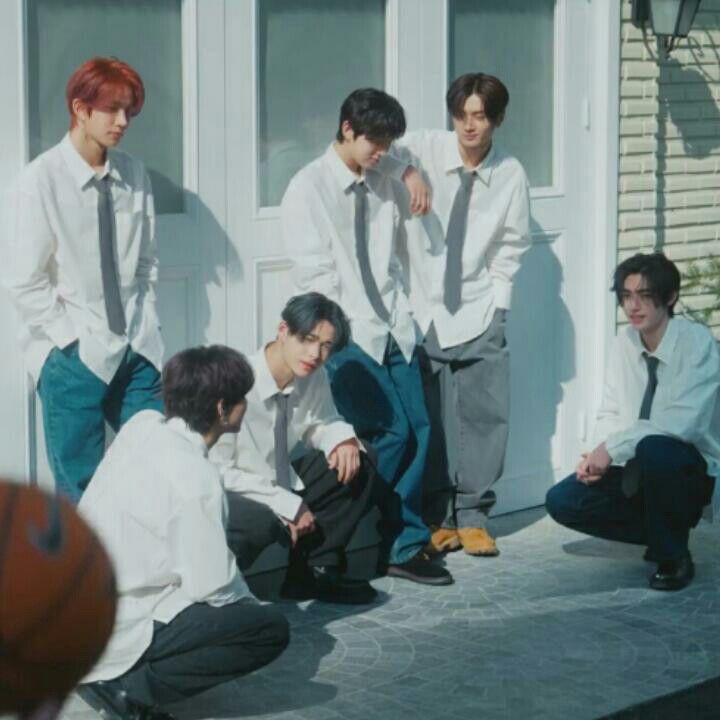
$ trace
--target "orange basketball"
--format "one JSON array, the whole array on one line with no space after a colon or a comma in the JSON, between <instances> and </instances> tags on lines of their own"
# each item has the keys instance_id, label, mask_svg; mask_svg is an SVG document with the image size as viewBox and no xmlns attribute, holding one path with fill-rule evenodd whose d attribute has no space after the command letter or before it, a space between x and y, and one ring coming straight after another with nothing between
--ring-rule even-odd
<instances>
[{"instance_id":1,"label":"orange basketball","mask_svg":"<svg viewBox=\"0 0 720 720\"><path fill-rule=\"evenodd\" d=\"M109 558L97 537L66 499L49 495L36 488L0 481L0 713L26 713L50 698L62 700L92 667L100 656L112 632L117 599L114 575Z\"/></svg>"}]
</instances>

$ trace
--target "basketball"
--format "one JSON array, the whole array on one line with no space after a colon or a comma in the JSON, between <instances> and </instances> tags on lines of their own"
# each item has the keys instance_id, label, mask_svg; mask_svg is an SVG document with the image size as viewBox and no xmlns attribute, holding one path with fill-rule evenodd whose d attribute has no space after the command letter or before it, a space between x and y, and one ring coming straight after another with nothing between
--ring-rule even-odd
<instances>
[{"instance_id":1,"label":"basketball","mask_svg":"<svg viewBox=\"0 0 720 720\"><path fill-rule=\"evenodd\" d=\"M95 534L80 517L72 504L63 498L49 495L36 488L0 481L0 713L27 713L49 699L63 700L98 660L112 632L117 599L113 569L109 558Z\"/></svg>"}]
</instances>

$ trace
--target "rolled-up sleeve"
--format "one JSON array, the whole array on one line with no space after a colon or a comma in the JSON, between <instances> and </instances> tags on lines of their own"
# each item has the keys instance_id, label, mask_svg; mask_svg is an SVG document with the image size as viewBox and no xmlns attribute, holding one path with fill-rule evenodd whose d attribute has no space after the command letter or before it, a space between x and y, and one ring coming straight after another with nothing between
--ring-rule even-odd
<instances>
[{"instance_id":1,"label":"rolled-up sleeve","mask_svg":"<svg viewBox=\"0 0 720 720\"><path fill-rule=\"evenodd\" d=\"M353 427L344 421L337 410L333 398L325 370L321 369L317 373L312 391L308 396L307 421L308 425L303 434L303 442L311 448L322 450L327 457L337 445L345 441L356 437Z\"/></svg>"},{"instance_id":2,"label":"rolled-up sleeve","mask_svg":"<svg viewBox=\"0 0 720 720\"><path fill-rule=\"evenodd\" d=\"M240 448L237 435L225 434L211 450L209 457L219 470L224 488L228 491L237 492L268 507L279 516L291 520L295 518L302 501L300 496L278 484L274 475L258 453L249 448Z\"/></svg>"}]
</instances>

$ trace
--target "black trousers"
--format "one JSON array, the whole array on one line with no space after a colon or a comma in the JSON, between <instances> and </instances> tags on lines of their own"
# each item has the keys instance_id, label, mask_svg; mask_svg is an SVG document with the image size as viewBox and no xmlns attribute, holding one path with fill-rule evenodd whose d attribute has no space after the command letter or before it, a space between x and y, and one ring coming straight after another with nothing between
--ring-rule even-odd
<instances>
[{"instance_id":1,"label":"black trousers","mask_svg":"<svg viewBox=\"0 0 720 720\"><path fill-rule=\"evenodd\" d=\"M247 674L269 663L281 654L289 642L289 626L283 615L272 607L259 605L255 600L248 599L220 607L199 603L191 605L179 614L168 625L156 622L151 644L135 665L123 675L107 683L126 691L129 698L152 706L165 704L183 700L219 684Z\"/></svg>"},{"instance_id":2,"label":"black trousers","mask_svg":"<svg viewBox=\"0 0 720 720\"><path fill-rule=\"evenodd\" d=\"M290 564L303 563L312 566L334 567L343 572L345 565L345 548L362 517L377 500L377 494L381 491L374 463L362 451L360 471L349 484L339 484L336 472L329 468L324 454L320 451L309 451L292 465L306 488L299 493L316 518L316 530L301 538L296 547L291 549ZM247 569L268 545L277 542L289 548L291 544L288 530L279 518L266 506L247 498L241 493L228 492L229 515L227 529L228 545L236 556L240 569Z\"/></svg>"},{"instance_id":3,"label":"black trousers","mask_svg":"<svg viewBox=\"0 0 720 720\"><path fill-rule=\"evenodd\" d=\"M695 447L668 436L653 435L645 437L637 446L634 461L638 465L640 488L638 494L630 498L624 495L621 488L623 468L612 465L602 479L589 485L579 482L574 473L550 489L546 498L546 510L558 523L587 534L608 539L644 545L648 546L647 558L658 562L682 559L688 552L689 530L698 523L704 506L711 500L715 480L708 476L706 463Z\"/></svg>"}]
</instances>

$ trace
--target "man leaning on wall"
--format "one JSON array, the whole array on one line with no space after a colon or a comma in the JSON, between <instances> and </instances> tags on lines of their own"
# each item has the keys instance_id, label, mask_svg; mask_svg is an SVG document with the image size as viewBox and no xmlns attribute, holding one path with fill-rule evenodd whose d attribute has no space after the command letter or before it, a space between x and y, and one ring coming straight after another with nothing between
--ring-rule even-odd
<instances>
[{"instance_id":1,"label":"man leaning on wall","mask_svg":"<svg viewBox=\"0 0 720 720\"><path fill-rule=\"evenodd\" d=\"M25 167L7 197L4 218L4 280L20 318L20 339L27 369L36 382L42 402L43 420L48 457L58 491L77 502L102 458L105 446L105 421L116 431L140 409L162 409L159 371L163 350L155 304L155 285L157 277L153 198L148 174L140 161L116 149L131 121L141 111L145 96L143 81L134 69L118 59L95 57L78 66L67 83L66 96L71 126L64 138Z\"/></svg>"},{"instance_id":2,"label":"man leaning on wall","mask_svg":"<svg viewBox=\"0 0 720 720\"><path fill-rule=\"evenodd\" d=\"M410 209L423 214L406 223L411 310L424 336L422 361L423 383L431 425L430 446L424 484L424 518L433 530L429 548L436 553L463 548L468 555L495 556L499 551L486 525L496 497L492 487L502 474L509 428L510 364L505 334L514 278L522 255L529 245L529 196L527 176L520 162L497 144L493 135L503 122L509 101L509 91L498 77L482 73L469 73L454 79L447 92L446 102L454 130L432 129L411 132L394 142L390 152L379 164L379 170L401 177L410 191ZM432 210L422 181L421 172L428 179L432 194Z\"/></svg>"}]
</instances>

